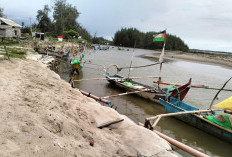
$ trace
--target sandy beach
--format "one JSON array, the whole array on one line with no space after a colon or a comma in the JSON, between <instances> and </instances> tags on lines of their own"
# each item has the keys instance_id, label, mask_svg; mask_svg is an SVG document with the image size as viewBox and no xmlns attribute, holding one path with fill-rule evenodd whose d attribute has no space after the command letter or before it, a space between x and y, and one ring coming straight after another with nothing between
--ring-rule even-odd
<instances>
[{"instance_id":1,"label":"sandy beach","mask_svg":"<svg viewBox=\"0 0 232 157\"><path fill-rule=\"evenodd\" d=\"M228 68L232 69L232 54L230 55L212 54L207 54L201 53L203 54L197 53L189 53L171 52L165 52L164 59L175 60L182 60L194 62L204 63L218 65ZM155 53L150 55L145 55L145 57L152 57L159 58L160 54Z\"/></svg>"},{"instance_id":2,"label":"sandy beach","mask_svg":"<svg viewBox=\"0 0 232 157\"><path fill-rule=\"evenodd\" d=\"M103 106L98 103L94 100L82 95L78 90L74 89L54 72L49 69L40 61L39 57L30 56L34 60L28 59L20 60L22 59L0 60L0 118L1 124L0 133L0 156L22 156L20 157L32 156L102 156L155 156L177 156L168 143L157 135L146 129L137 125L125 116L121 115L112 108ZM110 124L115 121L121 121L114 124L101 128L98 128L106 124Z\"/></svg>"}]
</instances>

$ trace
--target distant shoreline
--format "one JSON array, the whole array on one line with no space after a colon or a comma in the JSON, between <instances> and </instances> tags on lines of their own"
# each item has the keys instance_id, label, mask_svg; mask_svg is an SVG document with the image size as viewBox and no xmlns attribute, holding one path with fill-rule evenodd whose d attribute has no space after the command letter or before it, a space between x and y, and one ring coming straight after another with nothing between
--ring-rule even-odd
<instances>
[{"instance_id":1,"label":"distant shoreline","mask_svg":"<svg viewBox=\"0 0 232 157\"><path fill-rule=\"evenodd\" d=\"M178 52L165 52L164 58L166 59L173 60L182 60L194 62L203 63L218 65L231 69L232 69L232 54L218 54L200 53L190 53L184 52L186 53ZM152 54L144 55L144 57L153 58L159 58L160 54L154 53Z\"/></svg>"}]
</instances>

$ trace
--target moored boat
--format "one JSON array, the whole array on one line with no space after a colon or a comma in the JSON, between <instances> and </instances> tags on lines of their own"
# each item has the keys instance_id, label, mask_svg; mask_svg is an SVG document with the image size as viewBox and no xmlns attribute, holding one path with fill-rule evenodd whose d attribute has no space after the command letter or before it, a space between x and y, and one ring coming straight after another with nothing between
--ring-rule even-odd
<instances>
[{"instance_id":1,"label":"moored boat","mask_svg":"<svg viewBox=\"0 0 232 157\"><path fill-rule=\"evenodd\" d=\"M125 78L119 75L105 75L107 80L113 85L115 85L120 88L123 89L127 90L125 91L135 92L135 94L143 98L150 100L154 102L159 103L159 98L165 98L165 97L167 90L166 88L162 89L157 87L157 88L146 85L143 84L132 80L133 79L127 78ZM189 85L191 84L191 78L190 81L186 84L178 88L182 96L180 99L183 100L189 89ZM172 90L174 91L170 91L172 97L177 97L177 93L176 90Z\"/></svg>"},{"instance_id":2,"label":"moored boat","mask_svg":"<svg viewBox=\"0 0 232 157\"><path fill-rule=\"evenodd\" d=\"M214 113L216 112L210 111L209 112L205 112L188 114L182 114L174 116L174 117L191 125L206 132L219 138L230 143L232 143L232 130L230 129L219 125L207 119L207 117L213 117L216 121L215 116L218 115ZM199 110L199 109L193 106L187 104L181 101L177 102L175 98L170 98L170 100L168 101L163 100L165 99L160 98L160 104L162 104L164 106L167 113L176 113L181 112L195 111Z\"/></svg>"},{"instance_id":3,"label":"moored boat","mask_svg":"<svg viewBox=\"0 0 232 157\"><path fill-rule=\"evenodd\" d=\"M72 73L77 72L79 75L80 70L81 70L83 65L81 61L76 59L74 59L71 63L72 67L72 71L71 74L74 74Z\"/></svg>"},{"instance_id":4,"label":"moored boat","mask_svg":"<svg viewBox=\"0 0 232 157\"><path fill-rule=\"evenodd\" d=\"M71 75L75 74L74 73L74 72L78 72L76 73L79 74L81 69L82 69L83 65L82 59L86 56L83 54L82 54L80 58L81 59L75 59L75 58L71 61L72 69Z\"/></svg>"}]
</instances>

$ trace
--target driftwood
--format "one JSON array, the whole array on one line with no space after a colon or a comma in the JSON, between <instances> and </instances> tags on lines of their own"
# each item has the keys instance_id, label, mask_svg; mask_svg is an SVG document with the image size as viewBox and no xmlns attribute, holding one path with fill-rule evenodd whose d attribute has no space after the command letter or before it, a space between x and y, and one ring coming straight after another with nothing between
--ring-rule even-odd
<instances>
[{"instance_id":1,"label":"driftwood","mask_svg":"<svg viewBox=\"0 0 232 157\"><path fill-rule=\"evenodd\" d=\"M118 123L124 120L125 119L119 118L118 119L110 121L111 122L107 122L96 127L101 128L106 127L111 125L114 124Z\"/></svg>"}]
</instances>

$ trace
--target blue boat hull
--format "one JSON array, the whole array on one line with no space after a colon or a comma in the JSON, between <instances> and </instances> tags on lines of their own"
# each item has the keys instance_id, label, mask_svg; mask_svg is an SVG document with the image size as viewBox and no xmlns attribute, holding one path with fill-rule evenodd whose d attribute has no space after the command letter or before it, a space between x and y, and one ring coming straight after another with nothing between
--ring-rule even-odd
<instances>
[{"instance_id":1,"label":"blue boat hull","mask_svg":"<svg viewBox=\"0 0 232 157\"><path fill-rule=\"evenodd\" d=\"M217 137L221 139L230 143L232 143L232 130L227 129L215 124L201 116L197 114L182 114L184 115L179 115L174 117L189 124L208 133ZM173 97L172 99L171 97L170 102L167 102L162 99L160 99L160 104L162 104L164 106L167 113L172 113L184 111L190 111L197 110L199 109L182 102L181 101L180 106L178 106L176 101Z\"/></svg>"}]
</instances>

